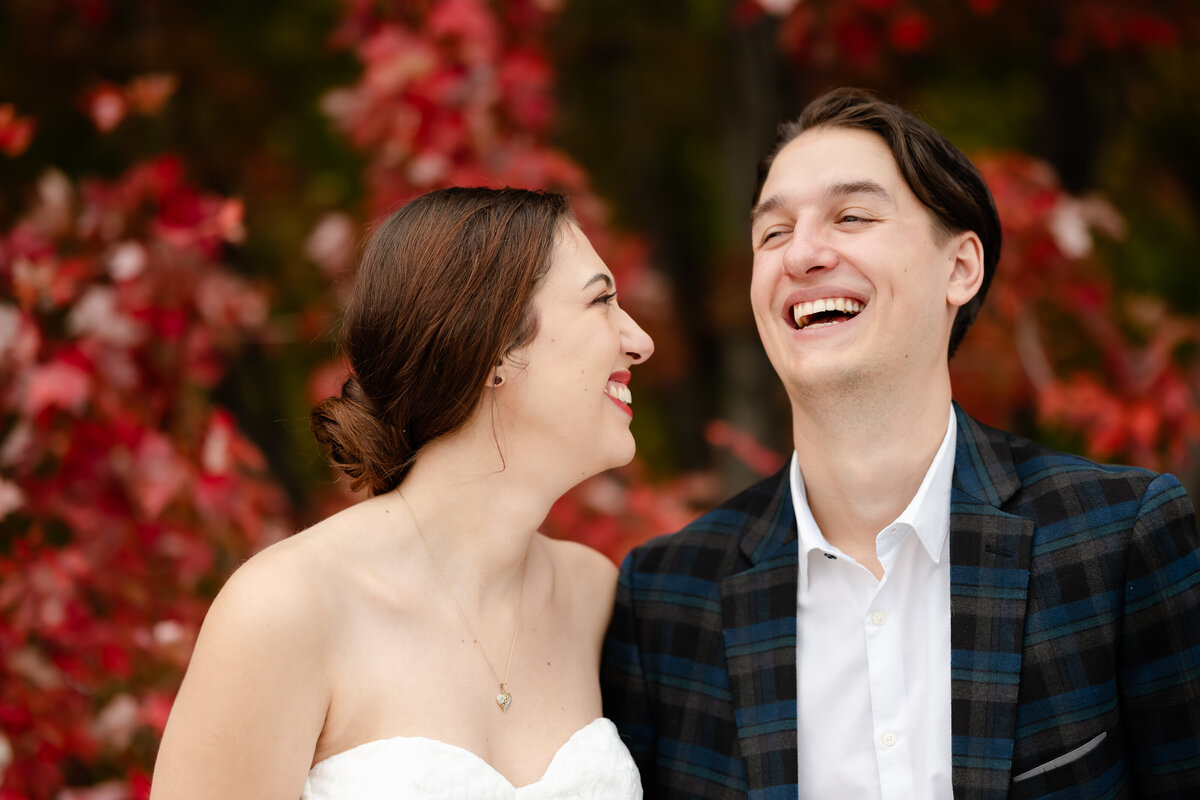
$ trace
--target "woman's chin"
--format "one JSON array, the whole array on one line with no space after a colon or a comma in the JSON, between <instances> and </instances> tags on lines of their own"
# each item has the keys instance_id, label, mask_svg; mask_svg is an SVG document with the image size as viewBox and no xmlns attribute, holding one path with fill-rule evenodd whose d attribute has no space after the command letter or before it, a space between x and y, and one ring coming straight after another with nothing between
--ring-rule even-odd
<instances>
[{"instance_id":1,"label":"woman's chin","mask_svg":"<svg viewBox=\"0 0 1200 800\"><path fill-rule=\"evenodd\" d=\"M636 447L631 437L626 445L607 448L601 453L596 453L600 458L595 462L597 467L592 474L600 474L609 470L623 467L632 462L636 452Z\"/></svg>"},{"instance_id":2,"label":"woman's chin","mask_svg":"<svg viewBox=\"0 0 1200 800\"><path fill-rule=\"evenodd\" d=\"M631 434L630 434L628 445L623 451L614 456L614 462L610 465L609 469L626 466L631 463L636 453L636 445Z\"/></svg>"}]
</instances>

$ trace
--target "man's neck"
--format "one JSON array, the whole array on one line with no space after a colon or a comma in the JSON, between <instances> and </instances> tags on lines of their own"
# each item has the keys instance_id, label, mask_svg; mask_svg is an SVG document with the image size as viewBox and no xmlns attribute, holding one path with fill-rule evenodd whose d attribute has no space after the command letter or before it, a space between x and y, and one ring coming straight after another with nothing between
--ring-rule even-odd
<instances>
[{"instance_id":1,"label":"man's neck","mask_svg":"<svg viewBox=\"0 0 1200 800\"><path fill-rule=\"evenodd\" d=\"M949 381L935 393L927 387L921 392L883 397L841 397L825 403L793 402L793 436L808 502L814 518L826 539L881 578L883 572L876 555L875 543L876 535L903 512L918 490L944 438L950 406Z\"/></svg>"}]
</instances>

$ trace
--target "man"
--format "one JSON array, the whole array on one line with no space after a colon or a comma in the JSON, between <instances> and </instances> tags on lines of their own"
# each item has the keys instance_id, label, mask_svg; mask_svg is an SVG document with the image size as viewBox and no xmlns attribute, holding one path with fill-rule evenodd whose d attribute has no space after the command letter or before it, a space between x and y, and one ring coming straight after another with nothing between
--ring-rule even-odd
<instances>
[{"instance_id":1,"label":"man","mask_svg":"<svg viewBox=\"0 0 1200 800\"><path fill-rule=\"evenodd\" d=\"M1029 798L1200 797L1200 556L1193 510L1177 479L1137 469L1099 465L981 425L952 402L947 361L978 311L999 258L1000 226L990 193L974 166L942 136L907 112L858 90L837 90L814 101L781 135L762 167L751 220L754 263L750 292L759 337L791 400L795 452L791 465L683 529L637 549L624 561L602 672L605 706L639 763L648 798Z\"/></svg>"}]
</instances>

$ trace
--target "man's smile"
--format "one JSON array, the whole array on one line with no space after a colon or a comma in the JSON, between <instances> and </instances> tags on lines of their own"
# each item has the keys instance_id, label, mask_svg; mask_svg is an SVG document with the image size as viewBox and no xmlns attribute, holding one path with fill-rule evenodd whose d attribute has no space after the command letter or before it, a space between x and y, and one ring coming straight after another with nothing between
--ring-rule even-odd
<instances>
[{"instance_id":1,"label":"man's smile","mask_svg":"<svg viewBox=\"0 0 1200 800\"><path fill-rule=\"evenodd\" d=\"M856 316L865 308L865 303L849 297L832 297L796 303L791 310L796 329L826 326L843 322Z\"/></svg>"}]
</instances>

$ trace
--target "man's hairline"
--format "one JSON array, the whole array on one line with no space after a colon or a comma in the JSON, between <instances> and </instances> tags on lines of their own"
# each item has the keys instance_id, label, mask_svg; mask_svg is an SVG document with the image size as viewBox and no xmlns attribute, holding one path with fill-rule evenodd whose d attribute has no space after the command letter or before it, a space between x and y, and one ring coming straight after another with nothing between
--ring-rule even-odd
<instances>
[{"instance_id":1,"label":"man's hairline","mask_svg":"<svg viewBox=\"0 0 1200 800\"><path fill-rule=\"evenodd\" d=\"M776 143L770 157L770 164L757 191L759 199L779 157L786 148L806 134L823 129L856 131L874 135L884 144L905 185L928 214L934 241L937 246L941 246L954 236L963 233L970 232L982 239L980 232L967 227L950 225L932 208L923 201L909 181L887 137L872 128L829 120L823 120L802 128L787 140ZM758 218L771 210L763 207L774 199L777 195L765 201L760 199L750 211L749 226L752 232ZM786 124L795 126L801 122L798 118Z\"/></svg>"}]
</instances>

